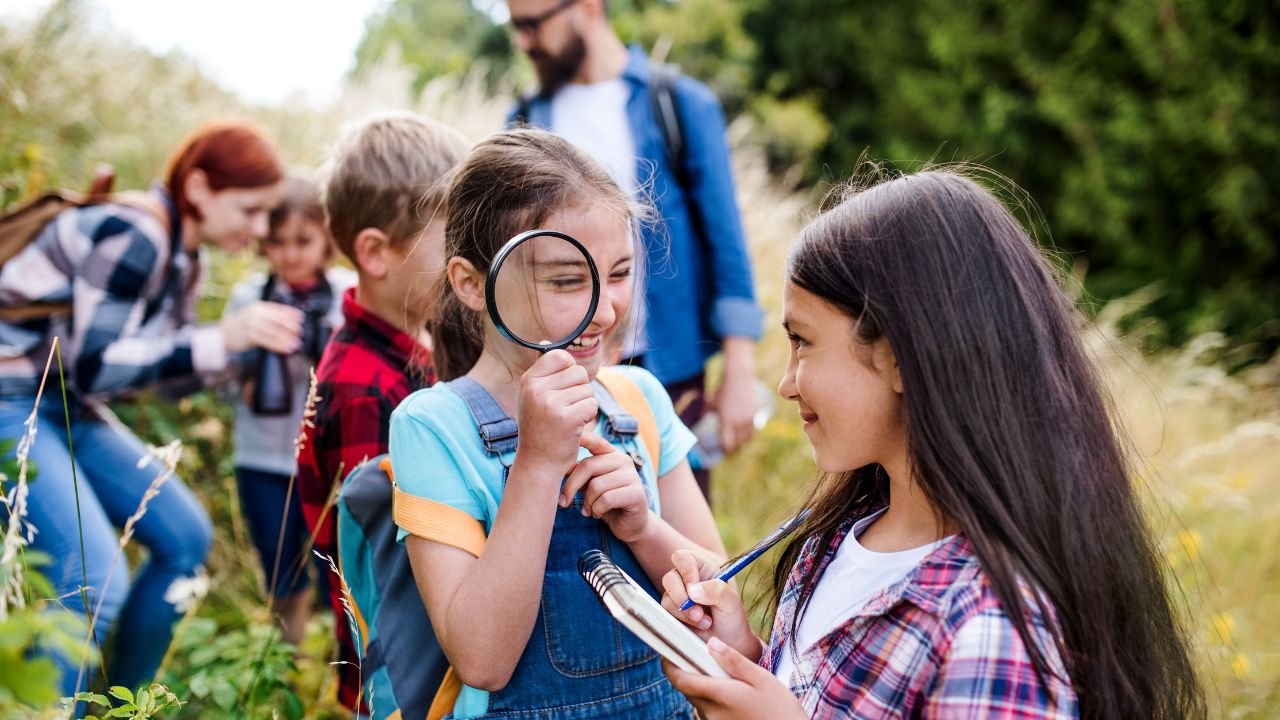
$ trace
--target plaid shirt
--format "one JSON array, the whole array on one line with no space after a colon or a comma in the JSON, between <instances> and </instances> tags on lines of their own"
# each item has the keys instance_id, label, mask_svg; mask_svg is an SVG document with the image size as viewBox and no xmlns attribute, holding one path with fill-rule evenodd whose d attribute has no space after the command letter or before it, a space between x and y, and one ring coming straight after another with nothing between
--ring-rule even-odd
<instances>
[{"instance_id":1,"label":"plaid shirt","mask_svg":"<svg viewBox=\"0 0 1280 720\"><path fill-rule=\"evenodd\" d=\"M1046 619L1035 610L1029 585L1020 582L1031 628L1054 672L1045 688L1038 680L1025 647L965 537L959 534L936 549L902 580L873 597L860 612L798 655L790 687L814 720L894 718L1077 718L1077 698L1052 641L1053 616ZM783 652L791 652L790 633L800 593L802 574L818 563L820 572L830 562L856 519L847 520L830 544L819 553L816 537L806 543L783 592L770 641L759 664L774 671Z\"/></svg>"},{"instance_id":2,"label":"plaid shirt","mask_svg":"<svg viewBox=\"0 0 1280 720\"><path fill-rule=\"evenodd\" d=\"M168 227L147 211L132 206L110 203L71 209L58 214L23 250L0 266L0 304L20 306L33 302L74 303L70 316L38 318L21 322L0 322L0 395L33 395L55 336L62 337L62 353L72 387L84 394L112 395L168 381L191 380L197 372L218 372L228 364L220 329L216 325L196 328L194 315L200 257L183 251L176 211L166 191L157 185L150 193L169 213Z\"/></svg>"},{"instance_id":3,"label":"plaid shirt","mask_svg":"<svg viewBox=\"0 0 1280 720\"><path fill-rule=\"evenodd\" d=\"M340 481L363 460L388 451L389 426L392 410L411 392L434 383L430 352L417 341L357 303L354 287L343 296L344 323L327 345L317 369L317 393L319 397L311 423L304 427L305 439L298 458L297 487L306 523L315 537L315 549L333 559L337 559L336 510L330 501ZM340 661L351 663L338 665L340 701L354 709L360 698L358 655L336 582L330 582L330 602L335 612Z\"/></svg>"}]
</instances>

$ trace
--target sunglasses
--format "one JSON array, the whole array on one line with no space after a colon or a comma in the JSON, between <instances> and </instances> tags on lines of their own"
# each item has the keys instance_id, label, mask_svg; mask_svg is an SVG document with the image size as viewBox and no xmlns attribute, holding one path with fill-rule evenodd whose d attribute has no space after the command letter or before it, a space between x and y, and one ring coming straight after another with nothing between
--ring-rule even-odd
<instances>
[{"instance_id":1,"label":"sunglasses","mask_svg":"<svg viewBox=\"0 0 1280 720\"><path fill-rule=\"evenodd\" d=\"M537 34L542 24L563 11L577 2L577 0L563 0L544 12L534 16L526 17L511 17L510 22L511 27L517 34L533 35Z\"/></svg>"}]
</instances>

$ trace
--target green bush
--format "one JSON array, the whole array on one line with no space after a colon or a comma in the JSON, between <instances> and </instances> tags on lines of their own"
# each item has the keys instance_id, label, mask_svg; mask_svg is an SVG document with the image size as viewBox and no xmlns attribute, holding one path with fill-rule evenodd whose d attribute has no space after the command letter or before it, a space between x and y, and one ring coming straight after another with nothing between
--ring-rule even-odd
<instances>
[{"instance_id":1,"label":"green bush","mask_svg":"<svg viewBox=\"0 0 1280 720\"><path fill-rule=\"evenodd\" d=\"M834 131L809 164L810 180L841 181L865 152L912 167L931 160L980 161L1013 178L1042 206L1058 247L1088 261L1087 287L1101 299L1118 297L1155 282L1162 295L1149 309L1167 325L1162 339L1176 341L1213 327L1275 347L1280 337L1280 245L1280 11L1274 3L1206 0L1099 0L1067 4L1045 0L981 0L977 2L833 3L822 0L751 0L745 23L758 48L754 90L786 97L813 97Z\"/></svg>"}]
</instances>

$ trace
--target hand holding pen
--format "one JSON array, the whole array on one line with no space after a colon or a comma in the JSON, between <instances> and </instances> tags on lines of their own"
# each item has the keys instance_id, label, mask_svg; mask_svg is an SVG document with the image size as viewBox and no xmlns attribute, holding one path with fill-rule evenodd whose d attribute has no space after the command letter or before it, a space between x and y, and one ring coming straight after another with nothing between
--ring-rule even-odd
<instances>
[{"instance_id":1,"label":"hand holding pen","mask_svg":"<svg viewBox=\"0 0 1280 720\"><path fill-rule=\"evenodd\" d=\"M726 581L732 578L775 544L789 535L808 517L809 510L805 509L783 523L773 532L747 551L721 569L714 579ZM693 607L695 603L692 599L687 599L680 606L680 611L687 611Z\"/></svg>"}]
</instances>

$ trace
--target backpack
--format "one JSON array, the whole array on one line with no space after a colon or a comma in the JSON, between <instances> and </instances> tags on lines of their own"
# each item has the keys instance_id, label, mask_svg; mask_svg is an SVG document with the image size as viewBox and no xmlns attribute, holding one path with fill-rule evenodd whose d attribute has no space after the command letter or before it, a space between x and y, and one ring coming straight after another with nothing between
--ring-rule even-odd
<instances>
[{"instance_id":1,"label":"backpack","mask_svg":"<svg viewBox=\"0 0 1280 720\"><path fill-rule=\"evenodd\" d=\"M109 166L100 166L87 194L64 190L51 190L21 205L17 209L0 216L0 266L20 253L37 238L47 225L65 210L109 203L124 205L140 209L158 219L165 228L172 227L168 210L146 193L139 191L112 193L111 188L114 182L114 172ZM19 322L70 313L71 303L48 303L34 302L23 305L0 307L0 322Z\"/></svg>"},{"instance_id":2,"label":"backpack","mask_svg":"<svg viewBox=\"0 0 1280 720\"><path fill-rule=\"evenodd\" d=\"M375 720L396 716L437 720L452 711L461 686L436 639L403 545L397 541L396 517L452 510L396 489L388 455L384 454L360 464L345 478L337 501L339 563L349 590L348 597L359 634L364 699ZM613 434L638 437L654 463L660 462L660 441L656 421L651 408L634 382L614 368L603 368L596 378L606 391L599 400ZM474 536L466 539L466 547L477 556L485 541L483 530L476 522ZM496 440L515 441L514 428L512 433Z\"/></svg>"}]
</instances>

